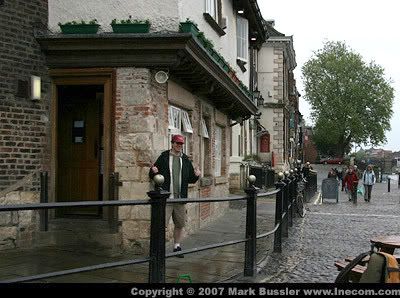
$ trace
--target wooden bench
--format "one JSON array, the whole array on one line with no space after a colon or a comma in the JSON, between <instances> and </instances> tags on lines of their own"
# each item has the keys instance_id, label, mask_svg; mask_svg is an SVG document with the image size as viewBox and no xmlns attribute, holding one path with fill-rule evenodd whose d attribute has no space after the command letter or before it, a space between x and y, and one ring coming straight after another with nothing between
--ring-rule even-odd
<instances>
[{"instance_id":1,"label":"wooden bench","mask_svg":"<svg viewBox=\"0 0 400 298\"><path fill-rule=\"evenodd\" d=\"M363 274L367 267L363 265L356 265L356 266L352 268L351 272L349 273L348 280L350 282L356 283L359 282L360 279L362 274ZM347 266L348 263L349 265L349 261L345 260L338 260L333 264L337 267L338 271L340 271ZM360 262L364 261L365 257L364 259Z\"/></svg>"},{"instance_id":2,"label":"wooden bench","mask_svg":"<svg viewBox=\"0 0 400 298\"><path fill-rule=\"evenodd\" d=\"M349 274L349 276L348 281L358 283L360 279L362 274L363 274L367 267L367 264L371 256L367 255L359 262L359 264L354 267ZM355 257L347 257L343 260L338 260L333 264L337 267L338 271L340 271L348 265ZM400 265L400 255L394 255L399 263Z\"/></svg>"},{"instance_id":3,"label":"wooden bench","mask_svg":"<svg viewBox=\"0 0 400 298\"><path fill-rule=\"evenodd\" d=\"M360 265L365 266L368 262L370 258L370 256L368 255L364 257L359 263ZM351 256L352 257L346 257L344 260L347 262L351 262L355 257Z\"/></svg>"}]
</instances>

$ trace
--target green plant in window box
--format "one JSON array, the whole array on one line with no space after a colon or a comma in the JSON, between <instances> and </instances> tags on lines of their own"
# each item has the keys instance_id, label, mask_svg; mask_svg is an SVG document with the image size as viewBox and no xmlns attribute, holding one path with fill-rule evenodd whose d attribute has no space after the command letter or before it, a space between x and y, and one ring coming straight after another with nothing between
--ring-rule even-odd
<instances>
[{"instance_id":1,"label":"green plant in window box","mask_svg":"<svg viewBox=\"0 0 400 298\"><path fill-rule=\"evenodd\" d=\"M60 23L60 21L58 24L63 34L96 34L100 26L99 24L98 24L96 19L92 19L92 20L87 23L87 22L83 20L77 21L72 21L64 23Z\"/></svg>"},{"instance_id":2,"label":"green plant in window box","mask_svg":"<svg viewBox=\"0 0 400 298\"><path fill-rule=\"evenodd\" d=\"M184 32L191 33L195 36L197 36L199 33L198 25L193 21L188 18L187 18L185 22L180 22L180 24L179 28L180 32Z\"/></svg>"},{"instance_id":3,"label":"green plant in window box","mask_svg":"<svg viewBox=\"0 0 400 298\"><path fill-rule=\"evenodd\" d=\"M225 59L221 56L221 59L219 61L220 66L224 69L225 72L228 72L229 70L229 66Z\"/></svg>"},{"instance_id":4,"label":"green plant in window box","mask_svg":"<svg viewBox=\"0 0 400 298\"><path fill-rule=\"evenodd\" d=\"M213 49L214 47L214 45L212 41L205 37L204 32L199 32L197 36L197 38L203 46L204 48L209 49Z\"/></svg>"},{"instance_id":5,"label":"green plant in window box","mask_svg":"<svg viewBox=\"0 0 400 298\"><path fill-rule=\"evenodd\" d=\"M111 23L112 28L114 33L148 33L150 29L151 24L149 20L144 20L132 19L132 15L128 17L130 18L121 20L113 19Z\"/></svg>"},{"instance_id":6,"label":"green plant in window box","mask_svg":"<svg viewBox=\"0 0 400 298\"><path fill-rule=\"evenodd\" d=\"M215 51L212 56L214 60L218 63L219 63L219 62L222 58L222 56L216 51Z\"/></svg>"}]
</instances>

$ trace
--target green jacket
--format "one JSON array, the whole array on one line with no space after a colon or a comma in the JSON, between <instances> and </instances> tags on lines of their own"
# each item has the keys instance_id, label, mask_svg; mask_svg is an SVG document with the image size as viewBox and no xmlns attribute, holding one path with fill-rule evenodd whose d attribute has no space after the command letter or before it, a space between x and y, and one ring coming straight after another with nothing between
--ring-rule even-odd
<instances>
[{"instance_id":1,"label":"green jacket","mask_svg":"<svg viewBox=\"0 0 400 298\"><path fill-rule=\"evenodd\" d=\"M182 174L181 181L181 189L180 193L182 198L188 198L188 184L197 182L199 177L195 175L193 166L191 162L186 154L182 153L182 167L181 176ZM165 181L161 187L166 191L170 191L171 179L170 171L169 166L169 160L170 150L168 150L163 152L158 158L154 165L159 169L158 173L164 176ZM149 176L152 180L155 175L150 168Z\"/></svg>"}]
</instances>

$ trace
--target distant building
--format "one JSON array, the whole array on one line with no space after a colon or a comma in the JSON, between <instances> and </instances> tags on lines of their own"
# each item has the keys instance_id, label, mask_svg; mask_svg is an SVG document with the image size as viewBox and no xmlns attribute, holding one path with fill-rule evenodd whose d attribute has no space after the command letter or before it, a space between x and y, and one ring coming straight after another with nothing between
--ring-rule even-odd
<instances>
[{"instance_id":1,"label":"distant building","mask_svg":"<svg viewBox=\"0 0 400 298\"><path fill-rule=\"evenodd\" d=\"M317 159L318 153L315 143L313 141L313 135L312 128L310 127L304 127L303 136L303 162L307 162L308 161L311 163L315 163Z\"/></svg>"},{"instance_id":2,"label":"distant building","mask_svg":"<svg viewBox=\"0 0 400 298\"><path fill-rule=\"evenodd\" d=\"M390 150L378 149L371 148L366 150L365 151L367 157L376 158L384 158L392 155L394 153Z\"/></svg>"}]
</instances>

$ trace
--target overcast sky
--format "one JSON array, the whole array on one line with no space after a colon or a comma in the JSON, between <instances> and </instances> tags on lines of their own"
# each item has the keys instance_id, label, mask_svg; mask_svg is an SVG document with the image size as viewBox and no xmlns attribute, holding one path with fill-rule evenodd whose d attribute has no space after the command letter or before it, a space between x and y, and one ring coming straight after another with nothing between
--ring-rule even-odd
<instances>
[{"instance_id":1,"label":"overcast sky","mask_svg":"<svg viewBox=\"0 0 400 298\"><path fill-rule=\"evenodd\" d=\"M394 113L391 122L391 131L386 133L387 143L380 147L395 151L400 151L400 90L399 86L400 78L400 19L399 15L400 9L400 0L382 0L378 1L366 0L340 0L332 1L310 0L283 0L279 1L263 0L257 0L264 19L275 19L275 29L288 36L293 35L297 66L295 70L295 75L299 92L304 94L301 78L301 68L305 62L309 60L315 50L322 49L324 41L343 41L352 49L361 55L366 62L373 60L385 69L386 78L393 81L392 85L395 89L395 96L393 108ZM309 106L305 100L301 98L300 103L300 111L305 117L307 124L311 124Z\"/></svg>"}]
</instances>

